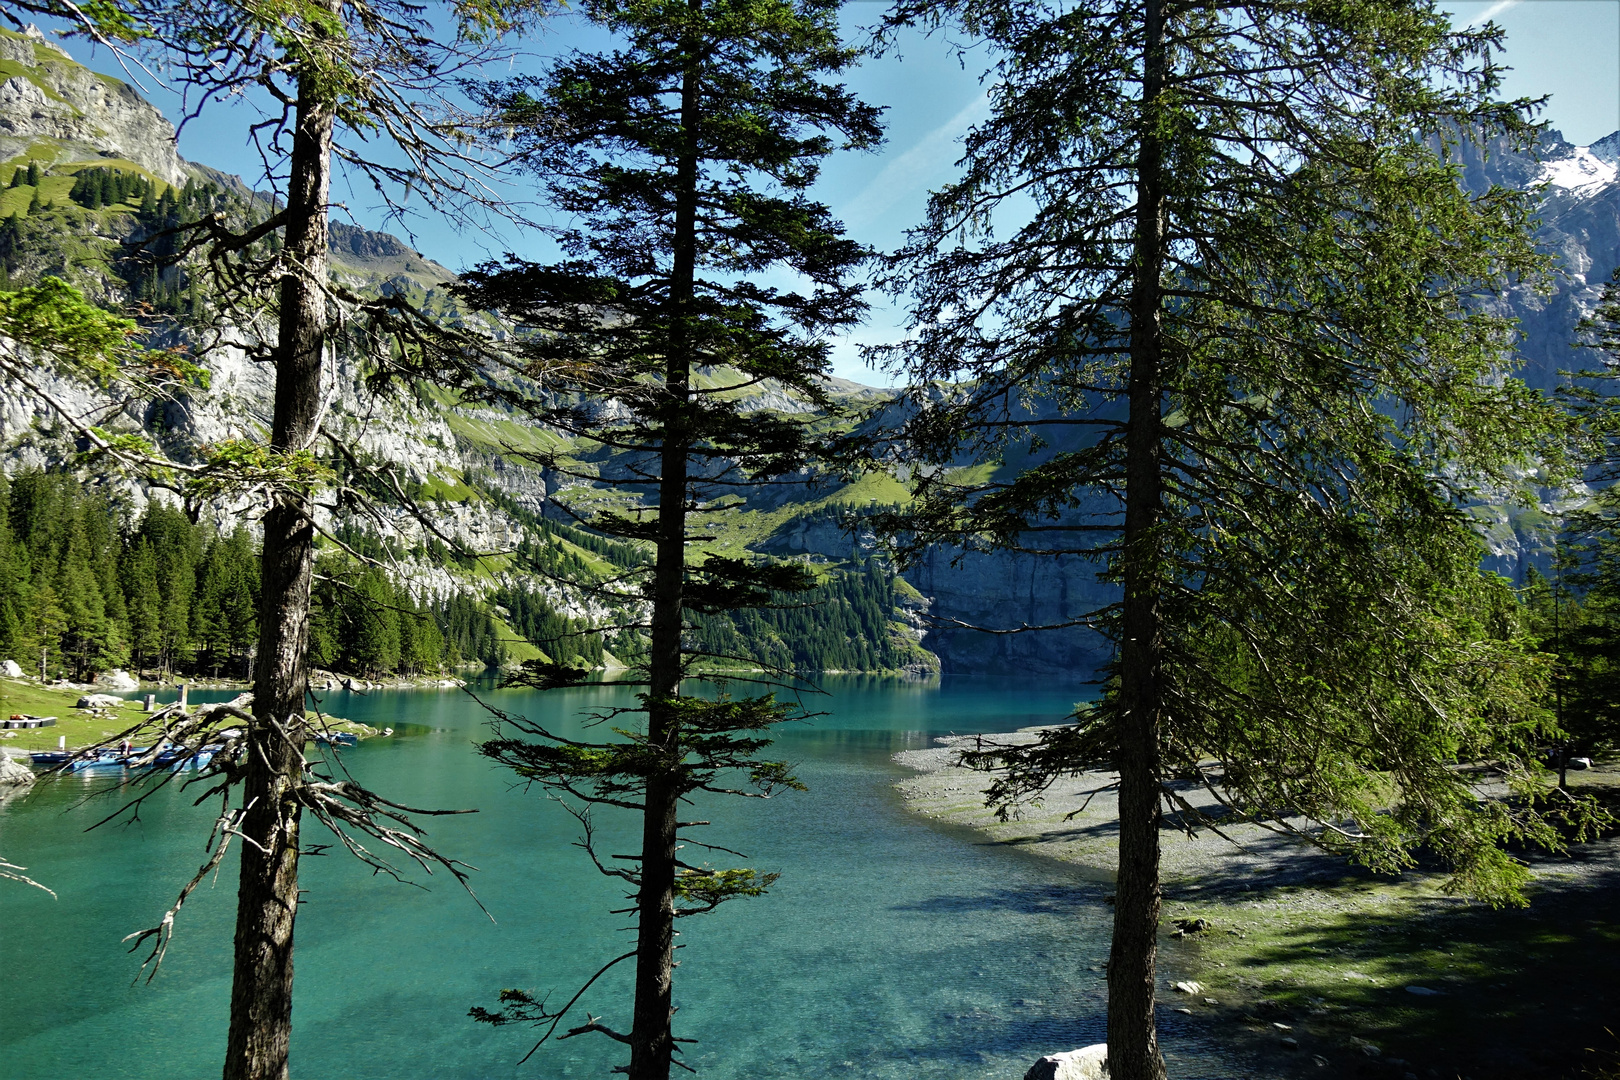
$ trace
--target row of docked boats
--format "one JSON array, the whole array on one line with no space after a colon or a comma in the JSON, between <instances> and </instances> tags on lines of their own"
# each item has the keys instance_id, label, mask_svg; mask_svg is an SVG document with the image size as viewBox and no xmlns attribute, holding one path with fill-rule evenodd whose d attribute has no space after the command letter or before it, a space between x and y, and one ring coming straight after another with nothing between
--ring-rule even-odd
<instances>
[{"instance_id":1,"label":"row of docked boats","mask_svg":"<svg viewBox=\"0 0 1620 1080\"><path fill-rule=\"evenodd\" d=\"M179 746L161 747L155 756L151 755L151 748L128 746L113 750L105 750L94 756L81 757L73 751L65 750L34 752L29 756L34 765L74 772L97 770L138 768L166 768L176 771L205 768L224 745L216 743L196 749ZM336 747L355 746L358 737L351 733L322 731L312 734L315 742ZM226 732L227 737L235 732Z\"/></svg>"},{"instance_id":2,"label":"row of docked boats","mask_svg":"<svg viewBox=\"0 0 1620 1080\"><path fill-rule=\"evenodd\" d=\"M165 768L175 771L205 768L223 747L216 744L194 749L179 746L160 749L155 756L151 756L151 748L131 748L105 751L92 757L80 757L68 750L37 752L30 754L31 760L34 765L73 772L137 768Z\"/></svg>"}]
</instances>

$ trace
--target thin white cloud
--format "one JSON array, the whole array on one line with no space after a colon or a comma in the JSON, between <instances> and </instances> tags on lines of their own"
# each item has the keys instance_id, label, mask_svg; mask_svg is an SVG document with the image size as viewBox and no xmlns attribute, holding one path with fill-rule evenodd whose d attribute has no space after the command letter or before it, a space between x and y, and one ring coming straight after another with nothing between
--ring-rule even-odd
<instances>
[{"instance_id":1,"label":"thin white cloud","mask_svg":"<svg viewBox=\"0 0 1620 1080\"><path fill-rule=\"evenodd\" d=\"M1513 8L1519 6L1524 0L1497 0L1484 10L1473 17L1464 24L1465 28L1483 24Z\"/></svg>"},{"instance_id":2,"label":"thin white cloud","mask_svg":"<svg viewBox=\"0 0 1620 1080\"><path fill-rule=\"evenodd\" d=\"M890 161L841 211L847 226L856 227L873 223L885 212L904 200L927 189L961 155L956 142L974 124L986 118L989 113L988 97L981 94L958 112Z\"/></svg>"}]
</instances>

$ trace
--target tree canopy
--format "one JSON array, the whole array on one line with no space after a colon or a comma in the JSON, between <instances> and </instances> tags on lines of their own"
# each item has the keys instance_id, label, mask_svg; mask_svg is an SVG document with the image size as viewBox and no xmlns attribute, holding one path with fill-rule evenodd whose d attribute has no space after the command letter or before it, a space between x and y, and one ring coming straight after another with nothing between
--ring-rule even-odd
<instances>
[{"instance_id":1,"label":"tree canopy","mask_svg":"<svg viewBox=\"0 0 1620 1080\"><path fill-rule=\"evenodd\" d=\"M1497 28L1455 28L1433 3L1184 3L1177 0L969 3L897 6L890 22L953 20L995 50L990 117L968 134L961 178L933 195L926 219L892 263L891 286L912 298L912 339L877 353L919 384L904 434L926 464L1034 453L1034 463L968 486L937 467L920 485L921 509L891 524L912 542L1089 555L1118 592L1083 619L1116 647L1102 700L1030 750L980 760L1006 768L997 798L1029 797L1063 772L1106 761L1120 772L1121 837L1108 1033L1112 1076L1163 1077L1153 1020L1158 834L1172 776L1195 777L1216 794L1234 820L1312 819L1311 838L1384 870L1408 864L1422 844L1453 862L1458 886L1500 902L1515 898L1524 870L1499 847L1506 838L1557 839L1537 814L1480 797L1458 758L1493 761L1526 791L1528 754L1551 725L1537 698L1545 669L1525 646L1506 585L1479 572L1481 545L1461 506L1483 486L1512 487L1514 468L1556 451L1552 406L1506 376L1514 329L1473 298L1541 274L1524 192L1462 188L1460 147L1487 143L1522 147L1535 135L1530 102L1498 100Z\"/></svg>"}]
</instances>

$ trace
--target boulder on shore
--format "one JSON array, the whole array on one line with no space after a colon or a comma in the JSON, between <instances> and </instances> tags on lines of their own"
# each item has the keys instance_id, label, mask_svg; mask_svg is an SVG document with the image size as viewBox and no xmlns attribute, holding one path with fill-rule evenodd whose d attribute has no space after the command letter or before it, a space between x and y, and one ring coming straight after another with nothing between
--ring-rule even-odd
<instances>
[{"instance_id":1,"label":"boulder on shore","mask_svg":"<svg viewBox=\"0 0 1620 1080\"><path fill-rule=\"evenodd\" d=\"M138 680L122 669L113 669L96 676L94 682L98 685L117 691L133 691L139 688Z\"/></svg>"},{"instance_id":2,"label":"boulder on shore","mask_svg":"<svg viewBox=\"0 0 1620 1080\"><path fill-rule=\"evenodd\" d=\"M20 666L13 659L7 659L0 663L0 674L10 678L19 678L23 677L23 672Z\"/></svg>"},{"instance_id":3,"label":"boulder on shore","mask_svg":"<svg viewBox=\"0 0 1620 1080\"><path fill-rule=\"evenodd\" d=\"M26 765L14 759L8 754L0 754L0 786L23 786L30 785L35 781L35 777L31 769Z\"/></svg>"},{"instance_id":4,"label":"boulder on shore","mask_svg":"<svg viewBox=\"0 0 1620 1080\"><path fill-rule=\"evenodd\" d=\"M1095 1044L1083 1048L1042 1057L1026 1072L1024 1080L1105 1080L1109 1075L1106 1044Z\"/></svg>"},{"instance_id":5,"label":"boulder on shore","mask_svg":"<svg viewBox=\"0 0 1620 1080\"><path fill-rule=\"evenodd\" d=\"M87 709L116 708L121 704L123 699L109 694L88 694L80 697L76 703L76 708Z\"/></svg>"}]
</instances>

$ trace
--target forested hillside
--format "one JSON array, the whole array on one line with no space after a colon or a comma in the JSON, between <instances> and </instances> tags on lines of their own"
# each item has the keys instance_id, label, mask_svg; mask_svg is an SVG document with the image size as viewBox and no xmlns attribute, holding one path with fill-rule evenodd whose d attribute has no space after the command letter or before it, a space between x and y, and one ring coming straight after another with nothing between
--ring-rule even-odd
<instances>
[{"instance_id":1,"label":"forested hillside","mask_svg":"<svg viewBox=\"0 0 1620 1080\"><path fill-rule=\"evenodd\" d=\"M550 505L555 483L513 454L560 443L558 434L496 408L467 406L448 396L422 402L373 397L360 382L358 356L340 363L329 423L346 433L358 469L392 467L401 473L397 497L383 492L364 516L340 510L327 524L312 602L311 663L371 678L442 673L469 665L495 667L533 656L594 667L633 660L644 645L634 630L601 638L585 632L593 623L634 621L622 602L592 601L589 583L648 560L645 549L582 529ZM134 315L150 345L201 358L207 379L168 399L107 397L99 388L40 369L40 388L69 409L99 412L109 430L144 439L177 462L195 461L211 448L257 437L267 423L269 390L254 329L228 321L201 260L179 250L183 231L210 216L229 227L252 229L277 209L237 179L182 161L152 138L166 123L131 93L120 123L103 122L77 95L102 84L51 45L0 30L0 52L31 81L78 105L46 135L0 142L15 155L0 163L0 289L16 289L59 276L99 304ZM33 671L82 680L114 666L157 676L248 676L257 630L258 518L246 503L227 494L185 504L105 458L83 458L83 446L38 395L9 384L0 395L0 460L14 479L5 506L7 578L0 594L0 654ZM813 598L769 613L771 626L757 653L740 646L739 630L725 614L706 617L699 633L732 661L801 670L928 670L937 666L895 600L892 570L818 555L828 582ZM451 323L475 319L444 292L454 276L387 235L335 225L331 248L336 279L368 296L399 293ZM280 231L270 230L248 250L269 258L279 250ZM611 507L632 498L604 484L597 501ZM334 453L327 463L341 478L351 466Z\"/></svg>"},{"instance_id":2,"label":"forested hillside","mask_svg":"<svg viewBox=\"0 0 1620 1080\"><path fill-rule=\"evenodd\" d=\"M258 629L258 548L245 525L226 533L193 522L181 511L153 500L138 517L125 518L104 489L85 491L71 474L33 472L0 482L0 653L46 675L83 681L109 668L126 668L157 679L174 675L246 678ZM335 557L325 565L314 622L313 649L317 665L368 676L441 672L472 662L498 666L505 658L505 642L486 605L466 592L422 603L374 569L356 572Z\"/></svg>"},{"instance_id":3,"label":"forested hillside","mask_svg":"<svg viewBox=\"0 0 1620 1080\"><path fill-rule=\"evenodd\" d=\"M224 533L157 499L133 516L110 484L88 489L70 472L25 472L10 481L0 474L0 658L12 658L29 671L81 682L111 668L126 668L141 676L247 677L258 627L258 544L244 524ZM368 564L335 549L320 559L313 601L310 659L319 668L371 678L447 673L468 666L495 668L535 650L548 659L599 668L605 661L603 642L585 619L568 617L534 587L513 584L424 596L387 574L380 561L394 555L415 566L457 564L438 540L407 553L352 525L336 536ZM798 671L894 671L918 662L892 628L897 605L893 575L875 563L851 572L834 572L822 588L780 609L702 618L698 638L714 652ZM540 522L524 551L541 553L559 570L588 567L577 551L625 556L635 552L558 523ZM638 652L634 634L614 637L614 652L628 661Z\"/></svg>"}]
</instances>

